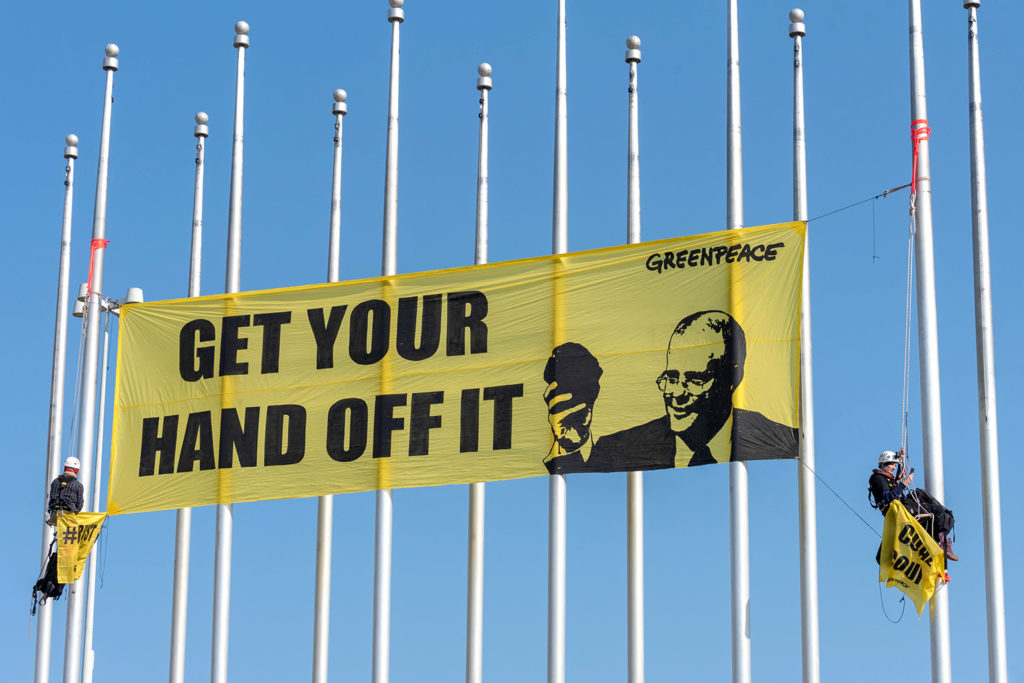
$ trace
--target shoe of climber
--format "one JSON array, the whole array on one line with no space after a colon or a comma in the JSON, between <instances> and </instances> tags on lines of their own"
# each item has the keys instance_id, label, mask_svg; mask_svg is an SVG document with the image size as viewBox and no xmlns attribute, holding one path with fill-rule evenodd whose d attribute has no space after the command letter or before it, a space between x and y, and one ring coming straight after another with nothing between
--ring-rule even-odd
<instances>
[{"instance_id":1,"label":"shoe of climber","mask_svg":"<svg viewBox=\"0 0 1024 683\"><path fill-rule=\"evenodd\" d=\"M958 555L953 551L951 538L943 534L940 544L948 560L953 561L959 561Z\"/></svg>"}]
</instances>

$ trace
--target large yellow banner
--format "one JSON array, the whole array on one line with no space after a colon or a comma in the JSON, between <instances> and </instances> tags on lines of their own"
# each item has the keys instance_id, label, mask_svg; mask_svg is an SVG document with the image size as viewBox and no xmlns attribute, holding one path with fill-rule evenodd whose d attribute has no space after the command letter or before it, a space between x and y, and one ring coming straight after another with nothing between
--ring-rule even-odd
<instances>
[{"instance_id":1,"label":"large yellow banner","mask_svg":"<svg viewBox=\"0 0 1024 683\"><path fill-rule=\"evenodd\" d=\"M517 261L349 282L130 305L121 312L109 510L113 514L222 503L311 496L376 489L486 481L561 473L654 469L797 456L799 313L805 223L788 223Z\"/></svg>"}]
</instances>

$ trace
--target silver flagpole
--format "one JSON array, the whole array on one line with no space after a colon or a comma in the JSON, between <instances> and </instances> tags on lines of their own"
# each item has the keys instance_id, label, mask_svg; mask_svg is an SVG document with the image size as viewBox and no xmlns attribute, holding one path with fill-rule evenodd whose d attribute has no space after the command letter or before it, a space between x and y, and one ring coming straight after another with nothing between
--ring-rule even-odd
<instances>
[{"instance_id":1,"label":"silver flagpole","mask_svg":"<svg viewBox=\"0 0 1024 683\"><path fill-rule=\"evenodd\" d=\"M565 0L558 0L556 84L556 112L555 129L554 172L552 254L565 253L568 249L567 243L568 223L567 142L566 49L566 11Z\"/></svg>"},{"instance_id":2,"label":"silver flagpole","mask_svg":"<svg viewBox=\"0 0 1024 683\"><path fill-rule=\"evenodd\" d=\"M318 496L317 511L317 532L315 585L313 663L312 680L316 683L326 683L328 672L332 551L333 531L333 496ZM340 219L343 117L347 114L346 92L340 88L333 92L334 102L332 108L335 119L334 149L327 277L327 282L338 282L340 270Z\"/></svg>"},{"instance_id":3,"label":"silver flagpole","mask_svg":"<svg viewBox=\"0 0 1024 683\"><path fill-rule=\"evenodd\" d=\"M50 482L59 475L62 435L65 381L65 375L70 257L70 249L75 161L78 157L78 137L71 133L65 140L64 157L66 161L64 203L58 274L57 303L56 307L47 448L47 455L44 486L43 514L46 514L48 487ZM35 683L48 683L49 676L52 626L52 600L38 606L35 672ZM54 528L44 524L42 534L41 567L45 568L48 559L50 545L54 537Z\"/></svg>"},{"instance_id":4,"label":"silver flagpole","mask_svg":"<svg viewBox=\"0 0 1024 683\"><path fill-rule=\"evenodd\" d=\"M338 282L340 277L340 221L343 136L343 121L347 113L347 92L342 89L336 89L333 94L332 112L335 117L335 127L330 221L327 282Z\"/></svg>"},{"instance_id":5,"label":"silver flagpole","mask_svg":"<svg viewBox=\"0 0 1024 683\"><path fill-rule=\"evenodd\" d=\"M938 345L933 241L929 144L928 140L923 35L921 20L920 0L909 0L911 83L911 111L914 130L921 136L917 154L916 195L914 210L916 215L917 294L920 374L922 405L923 456L927 489L940 503L944 501L944 484L942 451ZM950 683L951 673L948 591L940 589L932 597L931 636L932 683Z\"/></svg>"},{"instance_id":6,"label":"silver flagpole","mask_svg":"<svg viewBox=\"0 0 1024 683\"><path fill-rule=\"evenodd\" d=\"M173 580L170 667L169 678L170 683L184 683L187 621L188 587L190 559L191 508L179 508L176 515L175 555ZM188 297L200 297L205 149L205 140L209 133L208 124L209 116L204 112L198 112L195 117L194 136L196 140L195 176L188 291Z\"/></svg>"},{"instance_id":7,"label":"silver flagpole","mask_svg":"<svg viewBox=\"0 0 1024 683\"><path fill-rule=\"evenodd\" d=\"M102 365L100 375L99 399L97 413L96 443L92 467L94 472L92 500L89 512L100 512L103 439L103 432L105 417L106 386L109 362L109 338L110 314L113 306L109 300L102 300L101 305L105 320L103 335ZM89 553L85 614L84 641L84 661L82 675L82 683L92 683L95 654L93 650L93 631L95 603L96 557L97 549L95 544Z\"/></svg>"},{"instance_id":8,"label":"silver flagpole","mask_svg":"<svg viewBox=\"0 0 1024 683\"><path fill-rule=\"evenodd\" d=\"M643 529L643 472L627 472L627 583L628 611L628 683L643 683L645 676L644 643L644 562ZM641 60L640 39L632 34L626 41L625 61L629 64L628 139L627 243L634 244L641 241L639 169L638 114L638 65Z\"/></svg>"},{"instance_id":9,"label":"silver flagpole","mask_svg":"<svg viewBox=\"0 0 1024 683\"><path fill-rule=\"evenodd\" d=\"M77 456L82 465L81 476L85 510L90 506L90 463L95 441L96 413L96 391L104 253L105 248L98 246L91 249L91 281L86 303L85 335L80 387L79 433ZM113 98L113 74L118 68L119 48L114 44L107 44L103 66L106 73L106 80L99 151L92 237L94 245L105 244L107 191L111 113ZM83 582L81 578L72 584L68 602L63 679L64 683L79 683L82 657L82 596Z\"/></svg>"},{"instance_id":10,"label":"silver flagpole","mask_svg":"<svg viewBox=\"0 0 1024 683\"><path fill-rule=\"evenodd\" d=\"M376 493L374 580L372 659L372 683L387 683L389 678L391 579L393 516L393 499L391 490L381 488ZM398 130L399 88L400 25L404 20L403 0L389 0L388 20L392 26L392 35L386 157L382 255L382 276L391 276L397 273L398 174Z\"/></svg>"},{"instance_id":11,"label":"silver flagpole","mask_svg":"<svg viewBox=\"0 0 1024 683\"><path fill-rule=\"evenodd\" d=\"M980 73L980 56L977 32L977 11L981 0L964 0L964 6L968 11L968 32L970 117L975 301L980 423L987 600L989 678L992 683L1006 683L1008 676L1007 670L1003 567L996 393L993 340L994 334L991 298L991 279L986 178Z\"/></svg>"},{"instance_id":12,"label":"silver flagpole","mask_svg":"<svg viewBox=\"0 0 1024 683\"><path fill-rule=\"evenodd\" d=\"M231 174L230 181L225 293L236 293L240 291L241 235L242 223L242 187L244 120L244 88L246 51L250 44L248 33L251 27L244 21L238 21L235 26L233 45L237 50L236 86ZM233 505L229 504L217 504L214 592L213 627L211 657L211 683L227 683L231 562L233 519Z\"/></svg>"},{"instance_id":13,"label":"silver flagpole","mask_svg":"<svg viewBox=\"0 0 1024 683\"><path fill-rule=\"evenodd\" d=\"M485 488L483 481L469 484L468 570L467 575L467 632L466 683L482 683L483 599ZM492 69L489 63L481 63L478 68L477 88L480 92L480 122L476 214L475 265L487 263L488 253L488 97L493 85L491 77Z\"/></svg>"},{"instance_id":14,"label":"silver flagpole","mask_svg":"<svg viewBox=\"0 0 1024 683\"><path fill-rule=\"evenodd\" d=\"M809 238L805 242L802 282L800 373L801 383L800 406L800 457L802 464L797 465L799 495L799 521L801 588L802 666L804 683L818 683L820 679L816 513L814 430L809 243ZM806 146L804 106L802 37L806 34L802 9L793 9L789 14L789 35L794 39L794 118L793 122L794 186L794 220L806 221L808 217L807 197Z\"/></svg>"},{"instance_id":15,"label":"silver flagpole","mask_svg":"<svg viewBox=\"0 0 1024 683\"><path fill-rule=\"evenodd\" d=\"M628 138L627 239L627 244L634 244L641 241L639 166L638 119L638 93L637 89L638 65L641 61L640 38L632 34L626 41L627 48L625 60L629 66L628 109Z\"/></svg>"},{"instance_id":16,"label":"silver flagpole","mask_svg":"<svg viewBox=\"0 0 1024 683\"><path fill-rule=\"evenodd\" d=\"M732 597L731 602L732 648L732 675L734 683L750 683L751 675L749 536L748 483L747 466L745 462L730 462L730 520ZM728 19L728 56L727 187L727 228L738 229L743 226L743 192L738 31L738 15L737 0L729 0Z\"/></svg>"},{"instance_id":17,"label":"silver flagpole","mask_svg":"<svg viewBox=\"0 0 1024 683\"><path fill-rule=\"evenodd\" d=\"M548 683L565 683L565 658L566 516L566 477L562 474L550 474L549 479L549 564L548 587ZM553 206L552 254L561 254L567 252L568 228L566 56L566 23L565 0L558 0L556 76L556 101Z\"/></svg>"}]
</instances>

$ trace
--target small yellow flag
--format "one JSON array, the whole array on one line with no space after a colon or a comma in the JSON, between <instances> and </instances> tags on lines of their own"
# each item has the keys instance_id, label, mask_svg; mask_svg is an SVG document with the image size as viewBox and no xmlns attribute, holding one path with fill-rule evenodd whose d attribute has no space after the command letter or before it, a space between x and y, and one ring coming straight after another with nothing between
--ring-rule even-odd
<instances>
[{"instance_id":1,"label":"small yellow flag","mask_svg":"<svg viewBox=\"0 0 1024 683\"><path fill-rule=\"evenodd\" d=\"M941 548L909 512L900 501L893 501L886 515L883 534L879 580L889 586L896 586L914 602L919 616L923 613L924 605L943 581L945 570L945 556Z\"/></svg>"},{"instance_id":2,"label":"small yellow flag","mask_svg":"<svg viewBox=\"0 0 1024 683\"><path fill-rule=\"evenodd\" d=\"M93 546L97 539L107 514L103 513L64 513L57 516L57 567L58 583L64 584L72 583L81 577L85 563Z\"/></svg>"}]
</instances>

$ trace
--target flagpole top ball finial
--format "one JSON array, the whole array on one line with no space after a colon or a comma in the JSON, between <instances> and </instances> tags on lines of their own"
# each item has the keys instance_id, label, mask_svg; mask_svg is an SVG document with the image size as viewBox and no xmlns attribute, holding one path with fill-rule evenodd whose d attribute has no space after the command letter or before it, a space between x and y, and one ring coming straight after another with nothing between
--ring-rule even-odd
<instances>
[{"instance_id":1,"label":"flagpole top ball finial","mask_svg":"<svg viewBox=\"0 0 1024 683\"><path fill-rule=\"evenodd\" d=\"M389 22L395 22L402 23L404 20L404 0L389 0L390 7L388 17Z\"/></svg>"},{"instance_id":2,"label":"flagpole top ball finial","mask_svg":"<svg viewBox=\"0 0 1024 683\"><path fill-rule=\"evenodd\" d=\"M482 91L489 90L494 86L491 78L492 68L490 64L485 61L478 66L478 73L480 77L477 80L477 89Z\"/></svg>"},{"instance_id":3,"label":"flagpole top ball finial","mask_svg":"<svg viewBox=\"0 0 1024 683\"><path fill-rule=\"evenodd\" d=\"M805 15L803 9L795 8L789 12L789 18L791 22L789 29L789 33L790 37L804 36L806 33L806 28L803 22Z\"/></svg>"},{"instance_id":4,"label":"flagpole top ball finial","mask_svg":"<svg viewBox=\"0 0 1024 683\"><path fill-rule=\"evenodd\" d=\"M199 111L195 116L196 125L194 129L194 136L198 138L203 137L208 137L209 131L207 124L209 120L209 117L206 112Z\"/></svg>"},{"instance_id":5,"label":"flagpole top ball finial","mask_svg":"<svg viewBox=\"0 0 1024 683\"><path fill-rule=\"evenodd\" d=\"M235 48L239 47L248 48L250 43L248 34L250 30L249 24L245 20L236 22L234 29L236 34L234 38L233 45Z\"/></svg>"},{"instance_id":6,"label":"flagpole top ball finial","mask_svg":"<svg viewBox=\"0 0 1024 683\"><path fill-rule=\"evenodd\" d=\"M336 89L333 94L334 103L333 108L333 112L336 116L341 115L347 115L347 106L346 102L347 98L347 92L343 89Z\"/></svg>"},{"instance_id":7,"label":"flagpole top ball finial","mask_svg":"<svg viewBox=\"0 0 1024 683\"><path fill-rule=\"evenodd\" d=\"M112 71L116 71L119 65L118 62L119 48L114 42L106 45L104 50L105 54L105 58L103 62L103 66L104 70Z\"/></svg>"},{"instance_id":8,"label":"flagpole top ball finial","mask_svg":"<svg viewBox=\"0 0 1024 683\"><path fill-rule=\"evenodd\" d=\"M640 49L641 41L639 37L635 35L630 35L626 41L627 50L625 56L625 61L628 63L639 63L641 60L641 54Z\"/></svg>"},{"instance_id":9,"label":"flagpole top ball finial","mask_svg":"<svg viewBox=\"0 0 1024 683\"><path fill-rule=\"evenodd\" d=\"M66 146L64 153L64 157L68 159L78 158L78 151L77 146L79 142L78 136L74 134L70 134L65 138Z\"/></svg>"}]
</instances>

